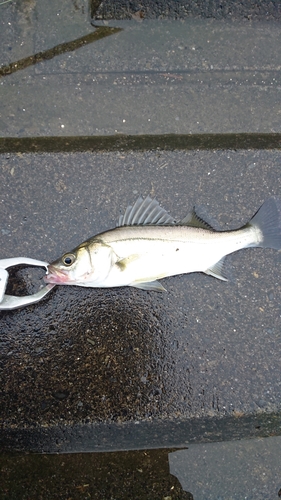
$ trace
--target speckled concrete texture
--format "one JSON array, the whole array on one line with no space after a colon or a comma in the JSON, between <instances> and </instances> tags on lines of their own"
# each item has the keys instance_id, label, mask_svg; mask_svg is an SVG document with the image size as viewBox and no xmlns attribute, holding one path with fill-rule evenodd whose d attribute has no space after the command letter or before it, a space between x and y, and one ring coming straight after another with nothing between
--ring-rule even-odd
<instances>
[{"instance_id":1,"label":"speckled concrete texture","mask_svg":"<svg viewBox=\"0 0 281 500\"><path fill-rule=\"evenodd\" d=\"M0 258L22 255L51 261L95 233L113 227L120 213L141 194L155 196L174 217L182 218L192 206L217 229L234 229L247 221L269 195L280 195L280 3L276 1L140 1L29 0L0 3L0 103ZM225 271L230 281L223 283L204 275L195 274L163 280L168 292L162 295L128 288L110 290L57 287L42 302L20 310L0 313L0 500L132 499L141 500L193 500L193 496L214 493L216 499L229 500L225 477L236 478L233 498L263 499L281 497L277 474L267 466L278 457L278 437L270 438L272 446L266 458L259 453L261 436L273 436L281 433L280 388L280 254L272 250L248 249L227 258ZM8 292L22 295L35 292L42 283L43 269L20 267L11 270ZM186 455L179 452L177 464L192 492L183 492L177 478L168 473L168 453L176 448L190 448L193 468L186 471ZM245 475L240 452L234 457L233 450L241 438L257 438L249 440L247 491L241 486ZM200 448L213 441L218 456L198 474L195 469L204 454ZM231 459L227 467L220 449Z\"/></svg>"},{"instance_id":2,"label":"speckled concrete texture","mask_svg":"<svg viewBox=\"0 0 281 500\"><path fill-rule=\"evenodd\" d=\"M276 0L266 2L247 0L240 1L230 0L171 0L167 2L166 0L159 0L156 2L149 0L134 0L129 2L126 0L106 0L102 1L96 0L92 0L91 4L92 8L92 15L94 19L134 19L140 21L143 19L185 19L189 17L194 17L218 19L249 19L264 19L265 17L269 19L280 19L281 15L281 10L280 3Z\"/></svg>"},{"instance_id":3,"label":"speckled concrete texture","mask_svg":"<svg viewBox=\"0 0 281 500\"><path fill-rule=\"evenodd\" d=\"M213 443L198 445L192 445L186 450L181 450L169 454L170 471L178 478L185 491L192 491L195 500L214 500L231 498L239 500L243 498L261 500L271 500L280 498L281 494L280 468L281 454L280 447L281 436L256 440L243 440L220 443Z\"/></svg>"},{"instance_id":4,"label":"speckled concrete texture","mask_svg":"<svg viewBox=\"0 0 281 500\"><path fill-rule=\"evenodd\" d=\"M237 20L197 19L175 20L115 21L114 25L122 30L73 50L71 42L95 32L95 27L91 26L82 5L75 10L72 0L53 1L47 9L45 0L37 0L29 14L12 3L1 7L3 14L0 33L3 50L0 54L1 65L12 64L14 72L0 79L2 101L1 105L0 137L71 136L142 135L169 134L280 133L279 103L280 99L281 36L279 23L275 20ZM70 44L62 54L55 51L61 43ZM31 65L28 57L38 53L42 56ZM26 57L26 64L21 60Z\"/></svg>"}]
</instances>

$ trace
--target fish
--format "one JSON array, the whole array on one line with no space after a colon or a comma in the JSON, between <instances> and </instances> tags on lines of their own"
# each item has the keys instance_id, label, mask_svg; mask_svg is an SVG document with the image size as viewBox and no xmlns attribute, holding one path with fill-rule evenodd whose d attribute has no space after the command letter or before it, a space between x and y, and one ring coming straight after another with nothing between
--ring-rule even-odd
<instances>
[{"instance_id":1,"label":"fish","mask_svg":"<svg viewBox=\"0 0 281 500\"><path fill-rule=\"evenodd\" d=\"M177 222L156 200L147 195L146 199L140 196L133 205L128 206L124 214L120 216L116 227L91 237L53 262L48 267L45 282L60 285L72 285L103 288L129 286L145 290L166 291L159 280L166 277L189 273L201 272L227 282L223 269L225 257L229 254L244 248L255 247L281 249L281 199L273 196L267 199L248 223L236 230L224 231L216 231L209 224L199 217L194 209L184 218Z\"/></svg>"}]
</instances>

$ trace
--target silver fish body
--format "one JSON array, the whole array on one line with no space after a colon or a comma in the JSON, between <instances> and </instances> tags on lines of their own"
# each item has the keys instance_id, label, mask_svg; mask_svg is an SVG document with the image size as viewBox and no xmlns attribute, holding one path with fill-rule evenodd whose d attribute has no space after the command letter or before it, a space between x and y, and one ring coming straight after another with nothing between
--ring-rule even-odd
<instances>
[{"instance_id":1,"label":"silver fish body","mask_svg":"<svg viewBox=\"0 0 281 500\"><path fill-rule=\"evenodd\" d=\"M197 216L195 212L176 224L166 211L160 207L157 201L148 197L144 200L141 198L120 217L119 226L89 239L50 265L45 280L49 283L75 285L91 287L109 287L132 286L148 290L165 290L158 280L164 277L193 272L203 272L225 280L222 271L224 257L232 252L249 247L262 247L281 248L281 201L277 198L268 199L248 224L238 230L221 232L215 231Z\"/></svg>"}]
</instances>

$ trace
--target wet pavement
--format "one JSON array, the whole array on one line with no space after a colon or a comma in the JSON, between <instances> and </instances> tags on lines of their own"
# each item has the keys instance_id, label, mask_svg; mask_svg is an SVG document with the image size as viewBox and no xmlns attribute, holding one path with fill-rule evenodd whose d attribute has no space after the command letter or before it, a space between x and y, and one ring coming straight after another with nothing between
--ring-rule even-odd
<instances>
[{"instance_id":1,"label":"wet pavement","mask_svg":"<svg viewBox=\"0 0 281 500\"><path fill-rule=\"evenodd\" d=\"M281 496L281 475L280 436L278 437L255 440L244 440L220 443L212 443L201 445L192 445L186 450L175 451L169 454L170 472L178 478L185 491L192 491L196 500L213 500L221 498L242 499L242 498L251 499L270 500Z\"/></svg>"},{"instance_id":2,"label":"wet pavement","mask_svg":"<svg viewBox=\"0 0 281 500\"><path fill-rule=\"evenodd\" d=\"M178 479L169 473L168 450L144 450L114 453L55 455L0 455L1 477L0 491L1 499L21 500L37 499L52 500L71 499L75 500L88 499L113 499L121 500L125 499L148 500L193 500L192 495L182 490Z\"/></svg>"},{"instance_id":3,"label":"wet pavement","mask_svg":"<svg viewBox=\"0 0 281 500\"><path fill-rule=\"evenodd\" d=\"M280 133L280 118L278 110L280 99L280 73L281 55L277 48L281 42L279 23L275 20L251 21L240 20L188 19L181 21L162 20L124 21L99 21L100 26L92 26L84 8L75 9L72 0L48 3L38 0L30 5L29 12L18 10L16 5L2 6L1 46L5 47L0 56L3 75L11 69L12 75L0 78L0 86L3 97L0 130L1 137L138 135L175 134Z\"/></svg>"},{"instance_id":4,"label":"wet pavement","mask_svg":"<svg viewBox=\"0 0 281 500\"><path fill-rule=\"evenodd\" d=\"M228 257L226 265L227 284L200 273L163 279L167 294L130 289L86 289L75 287L57 287L39 303L17 311L1 312L1 402L0 409L1 431L1 498L187 498L201 499L238 498L279 498L278 468L272 467L271 475L263 469L264 461L277 462L278 437L272 439L266 455L258 448L261 437L280 435L280 288L279 277L280 254L274 250L248 249ZM182 22L132 20L93 28L85 2L66 2L59 8L55 2L47 11L39 0L19 8L13 3L2 6L5 44L1 64L14 70L0 80L2 100L0 152L1 258L21 255L51 261L98 232L114 227L119 216L140 194L155 197L175 218L182 219L195 204L199 214L219 230L235 229L248 221L267 197L280 194L280 54L276 47L281 32L277 21L265 21L220 23L216 20L188 19ZM247 445L250 482L244 488L239 456L225 467L229 472L236 467L241 488L226 491L208 464L199 471L204 484L195 484L196 470L176 474L179 480L168 474L168 454L178 448L190 448L193 459L205 442L225 446L225 453L233 453L226 442L239 439ZM45 270L20 267L11 272L8 293L23 295L37 291ZM18 71L14 61L27 61L31 54L41 54L23 69ZM70 452L78 455L20 455L27 451L43 453ZM257 474L263 476L263 485L252 486ZM72 41L84 40L82 48L66 45ZM181 465L189 460L177 451ZM111 25L123 30L108 33ZM87 471L74 476L74 470L80 468ZM253 457L260 453L259 468ZM84 37L97 33L93 41Z\"/></svg>"}]
</instances>

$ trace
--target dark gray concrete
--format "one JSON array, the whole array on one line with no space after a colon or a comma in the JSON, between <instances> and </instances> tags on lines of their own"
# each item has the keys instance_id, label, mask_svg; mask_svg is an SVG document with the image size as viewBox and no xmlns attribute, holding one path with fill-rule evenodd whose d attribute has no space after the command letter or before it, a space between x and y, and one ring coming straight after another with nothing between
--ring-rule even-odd
<instances>
[{"instance_id":1,"label":"dark gray concrete","mask_svg":"<svg viewBox=\"0 0 281 500\"><path fill-rule=\"evenodd\" d=\"M49 51L43 61L15 72L0 80L2 100L1 106L0 137L111 135L223 133L279 132L281 123L279 110L280 96L281 39L279 22L266 19L259 21L200 19L188 19L184 21L115 21L114 25L123 28L121 32L82 47L74 51L69 46L69 51L51 58ZM4 48L0 55L2 65L15 64L22 68L22 58L77 39L94 31L84 4L78 2L76 8L71 0L47 2L38 0L23 10L12 3L1 6L1 44Z\"/></svg>"},{"instance_id":2,"label":"dark gray concrete","mask_svg":"<svg viewBox=\"0 0 281 500\"><path fill-rule=\"evenodd\" d=\"M156 2L149 0L142 0L141 2L137 0L127 1L129 0L91 0L93 19L135 19L139 20L146 19L185 19L189 17L209 18L218 19L237 19L248 20L255 19L264 20L265 16L268 19L281 19L281 10L280 3L276 0L267 2L247 0L238 1L233 0L159 0Z\"/></svg>"},{"instance_id":3,"label":"dark gray concrete","mask_svg":"<svg viewBox=\"0 0 281 500\"><path fill-rule=\"evenodd\" d=\"M280 3L256 2L186 2L167 2L164 17L160 1L152 5L131 3L125 17L120 10L117 21L102 19L101 9L111 18L111 6L122 9L125 2L101 2L97 25L121 27L121 31L74 50L81 38L99 32L91 23L90 8L85 0L38 0L0 4L1 65L14 71L1 80L0 139L20 138L22 142L0 142L1 258L19 255L51 260L93 234L113 226L120 212L140 194L155 196L174 216L182 218L194 203L221 229L235 228L248 220L268 195L280 194L280 44ZM107 290L58 287L40 303L18 311L0 313L1 449L16 451L65 452L138 449L173 446L184 447L194 443L280 434L280 254L272 250L244 250L227 260L228 284L199 274L166 279L167 293L162 295L129 289ZM5 499L103 498L190 499L191 495L182 491L177 480L168 474L168 451L52 456L1 455L0 496ZM11 274L9 293L33 293L40 283L43 271L22 268ZM21 154L38 149L58 154ZM184 14L202 17L175 21ZM189 152L177 150L193 145Z\"/></svg>"},{"instance_id":4,"label":"dark gray concrete","mask_svg":"<svg viewBox=\"0 0 281 500\"><path fill-rule=\"evenodd\" d=\"M160 294L125 288L111 290L58 287L40 303L18 311L1 313L2 391L1 418L4 423L3 446L41 450L99 450L173 446L183 446L192 440L230 438L281 431L279 418L269 424L262 414L280 411L280 312L279 253L272 250L249 249L229 257L227 269L230 279L228 284L197 273L163 280L168 293ZM193 205L205 206L205 212L217 220L217 227L230 230L247 222L267 196L280 193L280 151L254 151L167 152L41 155L4 155L1 160L4 182L1 186L2 214L2 257L24 255L50 261L89 237L114 225L120 213L141 194L155 196L177 218L184 216ZM32 271L19 273L21 294L25 289L31 294ZM222 417L234 418L224 425Z\"/></svg>"},{"instance_id":5,"label":"dark gray concrete","mask_svg":"<svg viewBox=\"0 0 281 500\"><path fill-rule=\"evenodd\" d=\"M198 445L192 445L186 450L177 451L169 454L170 471L178 478L185 491L192 491L195 500L213 500L230 498L239 500L243 498L257 500L271 500L280 498L281 494L280 466L281 460L281 436L256 440L246 440L218 443L213 443Z\"/></svg>"},{"instance_id":6,"label":"dark gray concrete","mask_svg":"<svg viewBox=\"0 0 281 500\"><path fill-rule=\"evenodd\" d=\"M175 476L169 474L168 450L145 450L114 453L55 455L41 455L27 454L23 456L18 454L0 455L0 468L1 472L0 493L1 500L35 500L39 498L45 500L65 500L70 498L74 500L89 499L99 500L103 499L130 500L193 500L192 495L184 492Z\"/></svg>"}]
</instances>

